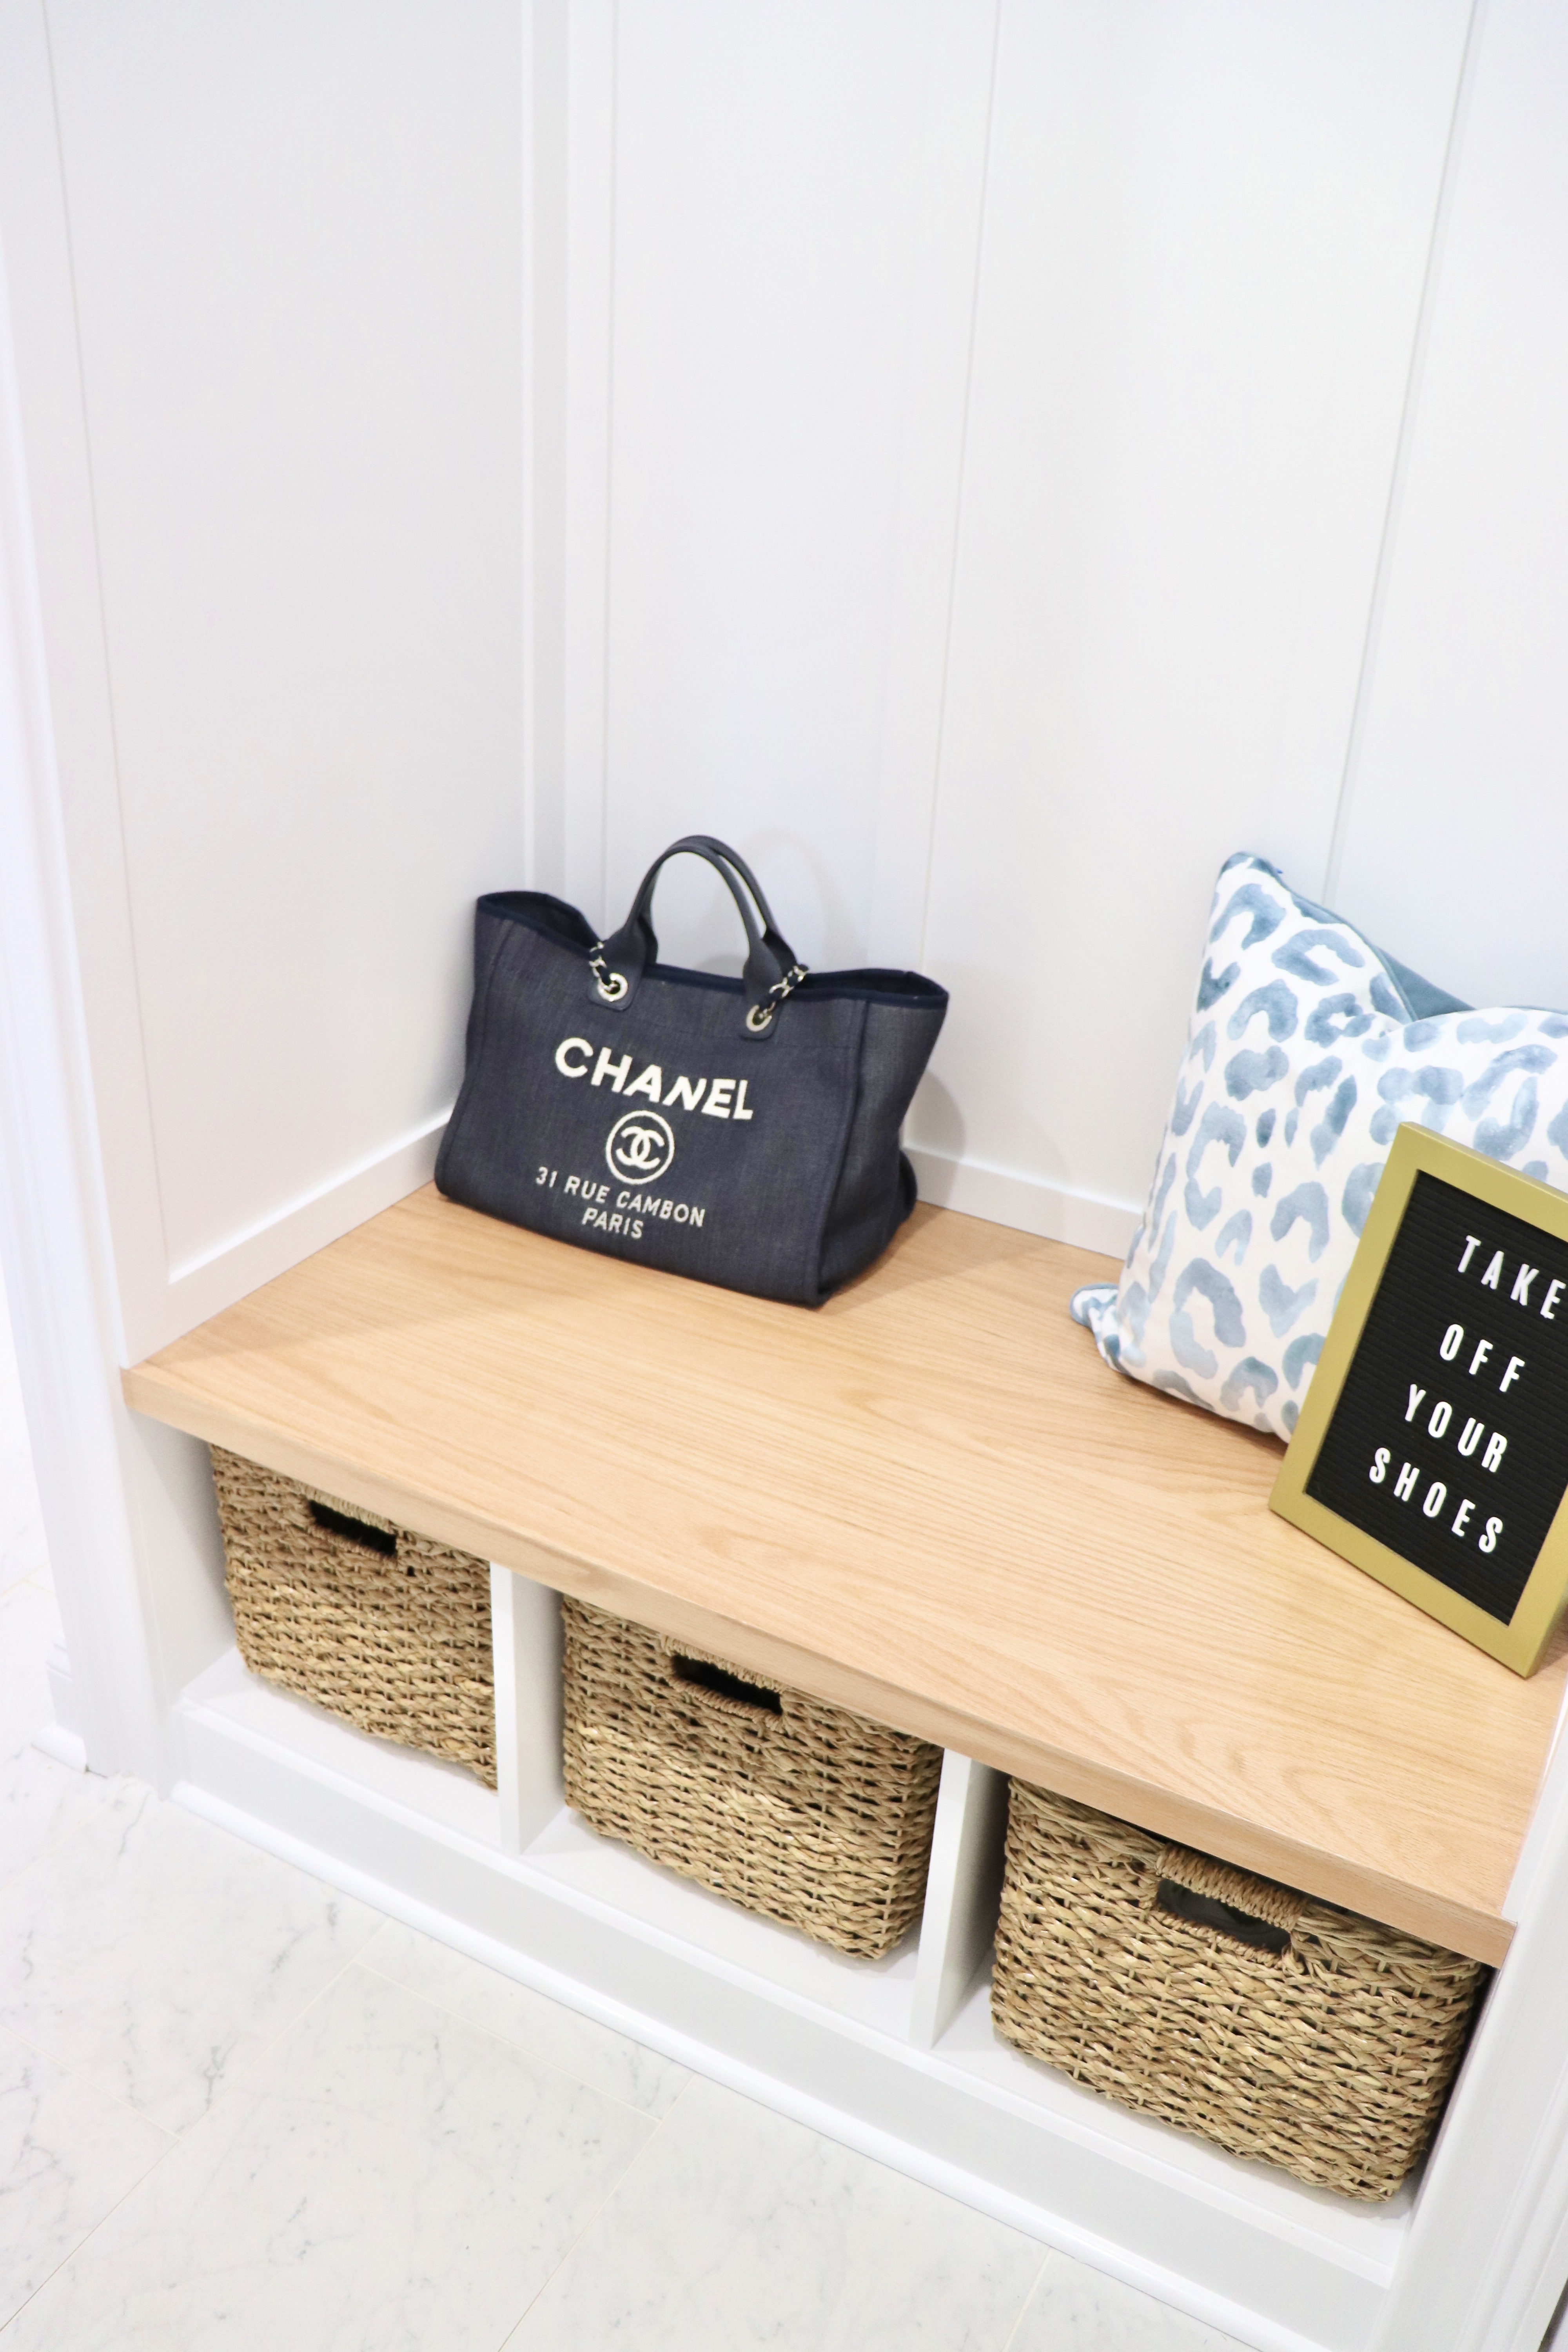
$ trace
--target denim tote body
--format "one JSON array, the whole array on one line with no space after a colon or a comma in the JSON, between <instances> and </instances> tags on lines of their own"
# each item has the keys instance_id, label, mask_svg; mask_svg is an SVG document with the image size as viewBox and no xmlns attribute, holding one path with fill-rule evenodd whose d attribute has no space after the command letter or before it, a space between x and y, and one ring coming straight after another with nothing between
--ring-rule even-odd
<instances>
[{"instance_id":1,"label":"denim tote body","mask_svg":"<svg viewBox=\"0 0 1568 2352\"><path fill-rule=\"evenodd\" d=\"M879 1255L915 1203L915 1177L899 1145L900 1127L945 1016L947 992L921 975L872 970L808 974L782 938L749 866L713 836L685 836L649 868L621 930L601 941L578 910L542 892L500 892L477 902L474 988L463 1084L437 1159L437 1185L451 1200L578 1246L781 1301L815 1306ZM678 852L704 857L728 884L747 936L743 976L731 979L659 963L649 908L660 868Z\"/></svg>"}]
</instances>

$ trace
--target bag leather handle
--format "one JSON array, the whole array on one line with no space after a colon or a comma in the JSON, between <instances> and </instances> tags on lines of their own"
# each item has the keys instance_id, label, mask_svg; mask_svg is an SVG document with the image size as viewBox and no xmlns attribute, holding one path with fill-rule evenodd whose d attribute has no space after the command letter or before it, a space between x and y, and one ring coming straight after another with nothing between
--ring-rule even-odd
<instances>
[{"instance_id":1,"label":"bag leather handle","mask_svg":"<svg viewBox=\"0 0 1568 2352\"><path fill-rule=\"evenodd\" d=\"M596 944L589 958L595 993L601 1005L621 1010L631 1003L647 965L658 960L658 942L651 918L651 903L658 878L668 859L683 853L700 856L719 873L733 898L746 933L748 950L742 975L745 1009L742 1034L757 1043L774 1034L778 1007L806 974L776 926L762 888L745 860L715 836L689 835L674 842L657 858L643 877L626 921L617 931ZM761 929L741 884L743 880L763 919Z\"/></svg>"},{"instance_id":2,"label":"bag leather handle","mask_svg":"<svg viewBox=\"0 0 1568 2352\"><path fill-rule=\"evenodd\" d=\"M770 907L752 869L742 856L716 836L695 835L683 837L683 843L700 844L737 873L745 883L762 917L766 933L776 940L787 958L791 952L780 936Z\"/></svg>"}]
</instances>

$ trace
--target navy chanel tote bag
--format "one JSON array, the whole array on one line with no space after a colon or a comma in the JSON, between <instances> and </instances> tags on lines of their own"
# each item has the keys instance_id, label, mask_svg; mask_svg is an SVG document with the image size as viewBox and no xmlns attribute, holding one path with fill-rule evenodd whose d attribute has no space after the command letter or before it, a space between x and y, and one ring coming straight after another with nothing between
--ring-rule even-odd
<instances>
[{"instance_id":1,"label":"navy chanel tote bag","mask_svg":"<svg viewBox=\"0 0 1568 2352\"><path fill-rule=\"evenodd\" d=\"M647 873L622 929L601 941L579 911L542 892L500 892L478 901L474 991L464 1081L437 1158L437 1183L450 1199L543 1234L630 1260L779 1300L815 1306L879 1255L914 1204L916 1181L899 1144L900 1126L943 1022L947 992L921 975L872 970L808 974L782 937L753 875L739 855L708 835L675 842ZM649 908L665 860L683 851L706 858L727 882L745 930L748 955L738 981L660 963Z\"/></svg>"}]
</instances>

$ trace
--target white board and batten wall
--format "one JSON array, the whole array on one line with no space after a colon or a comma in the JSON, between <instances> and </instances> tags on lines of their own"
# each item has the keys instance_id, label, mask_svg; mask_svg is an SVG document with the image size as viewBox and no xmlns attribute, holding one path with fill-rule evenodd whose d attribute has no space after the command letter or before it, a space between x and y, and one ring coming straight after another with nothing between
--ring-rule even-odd
<instances>
[{"instance_id":1,"label":"white board and batten wall","mask_svg":"<svg viewBox=\"0 0 1568 2352\"><path fill-rule=\"evenodd\" d=\"M1568 833L1552 764L1563 601L1562 305L1548 299L1564 204L1554 107L1565 69L1551 9L1434 0L1380 9L872 1L783 9L613 0L310 9L6 0L7 258L63 804L125 1352L136 1358L424 1177L459 1066L469 906L479 890L532 879L614 920L648 858L681 830L718 831L752 855L807 961L916 964L952 989L950 1021L910 1126L931 1196L1115 1251L1130 1235L1162 1123L1215 868L1250 846L1467 995L1568 1002L1552 880ZM660 889L668 952L733 961L729 902L696 868Z\"/></svg>"},{"instance_id":2,"label":"white board and batten wall","mask_svg":"<svg viewBox=\"0 0 1568 2352\"><path fill-rule=\"evenodd\" d=\"M1244 1L862 0L722 7L714 0L0 0L0 220L9 315L5 723L20 776L0 840L8 1276L37 1378L39 1462L89 1750L155 1770L161 1711L214 1654L225 1620L184 1442L131 1426L102 1380L425 1180L459 1069L472 898L528 880L616 920L647 860L681 831L716 831L751 856L808 962L914 964L951 987L953 1008L909 1131L931 1197L1114 1252L1135 1223L1179 1051L1215 868L1236 848L1258 849L1431 976L1477 1002L1568 1002L1562 647L1568 631L1568 20L1546 0ZM1472 2246L1476 2326L1456 2347L1533 2345L1559 2245L1545 2199L1500 2284ZM729 901L696 867L660 887L665 952L734 962ZM1523 2046L1563 1868L1544 1846L1511 1974ZM83 1519L79 1391L97 1352L105 1506ZM1458 2241L1447 2190L1417 2224ZM1512 2081L1491 2105L1518 2143ZM1455 2273L1433 2235L1432 2294ZM1544 2074L1540 2130L1561 2142Z\"/></svg>"}]
</instances>

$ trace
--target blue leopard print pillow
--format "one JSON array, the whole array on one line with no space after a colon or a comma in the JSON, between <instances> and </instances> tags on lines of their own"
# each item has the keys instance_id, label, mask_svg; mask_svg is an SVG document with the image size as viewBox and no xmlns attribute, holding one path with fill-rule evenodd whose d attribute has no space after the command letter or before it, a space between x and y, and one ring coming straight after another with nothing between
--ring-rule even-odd
<instances>
[{"instance_id":1,"label":"blue leopard print pillow","mask_svg":"<svg viewBox=\"0 0 1568 2352\"><path fill-rule=\"evenodd\" d=\"M1351 925L1296 895L1263 859L1240 854L1222 868L1177 1090L1143 1217L1117 1284L1079 1289L1071 1304L1110 1364L1153 1386L1288 1439L1351 1264L1395 1129L1408 1118L1568 1191L1568 1015L1546 1010L1472 1010L1380 952Z\"/></svg>"}]
</instances>

